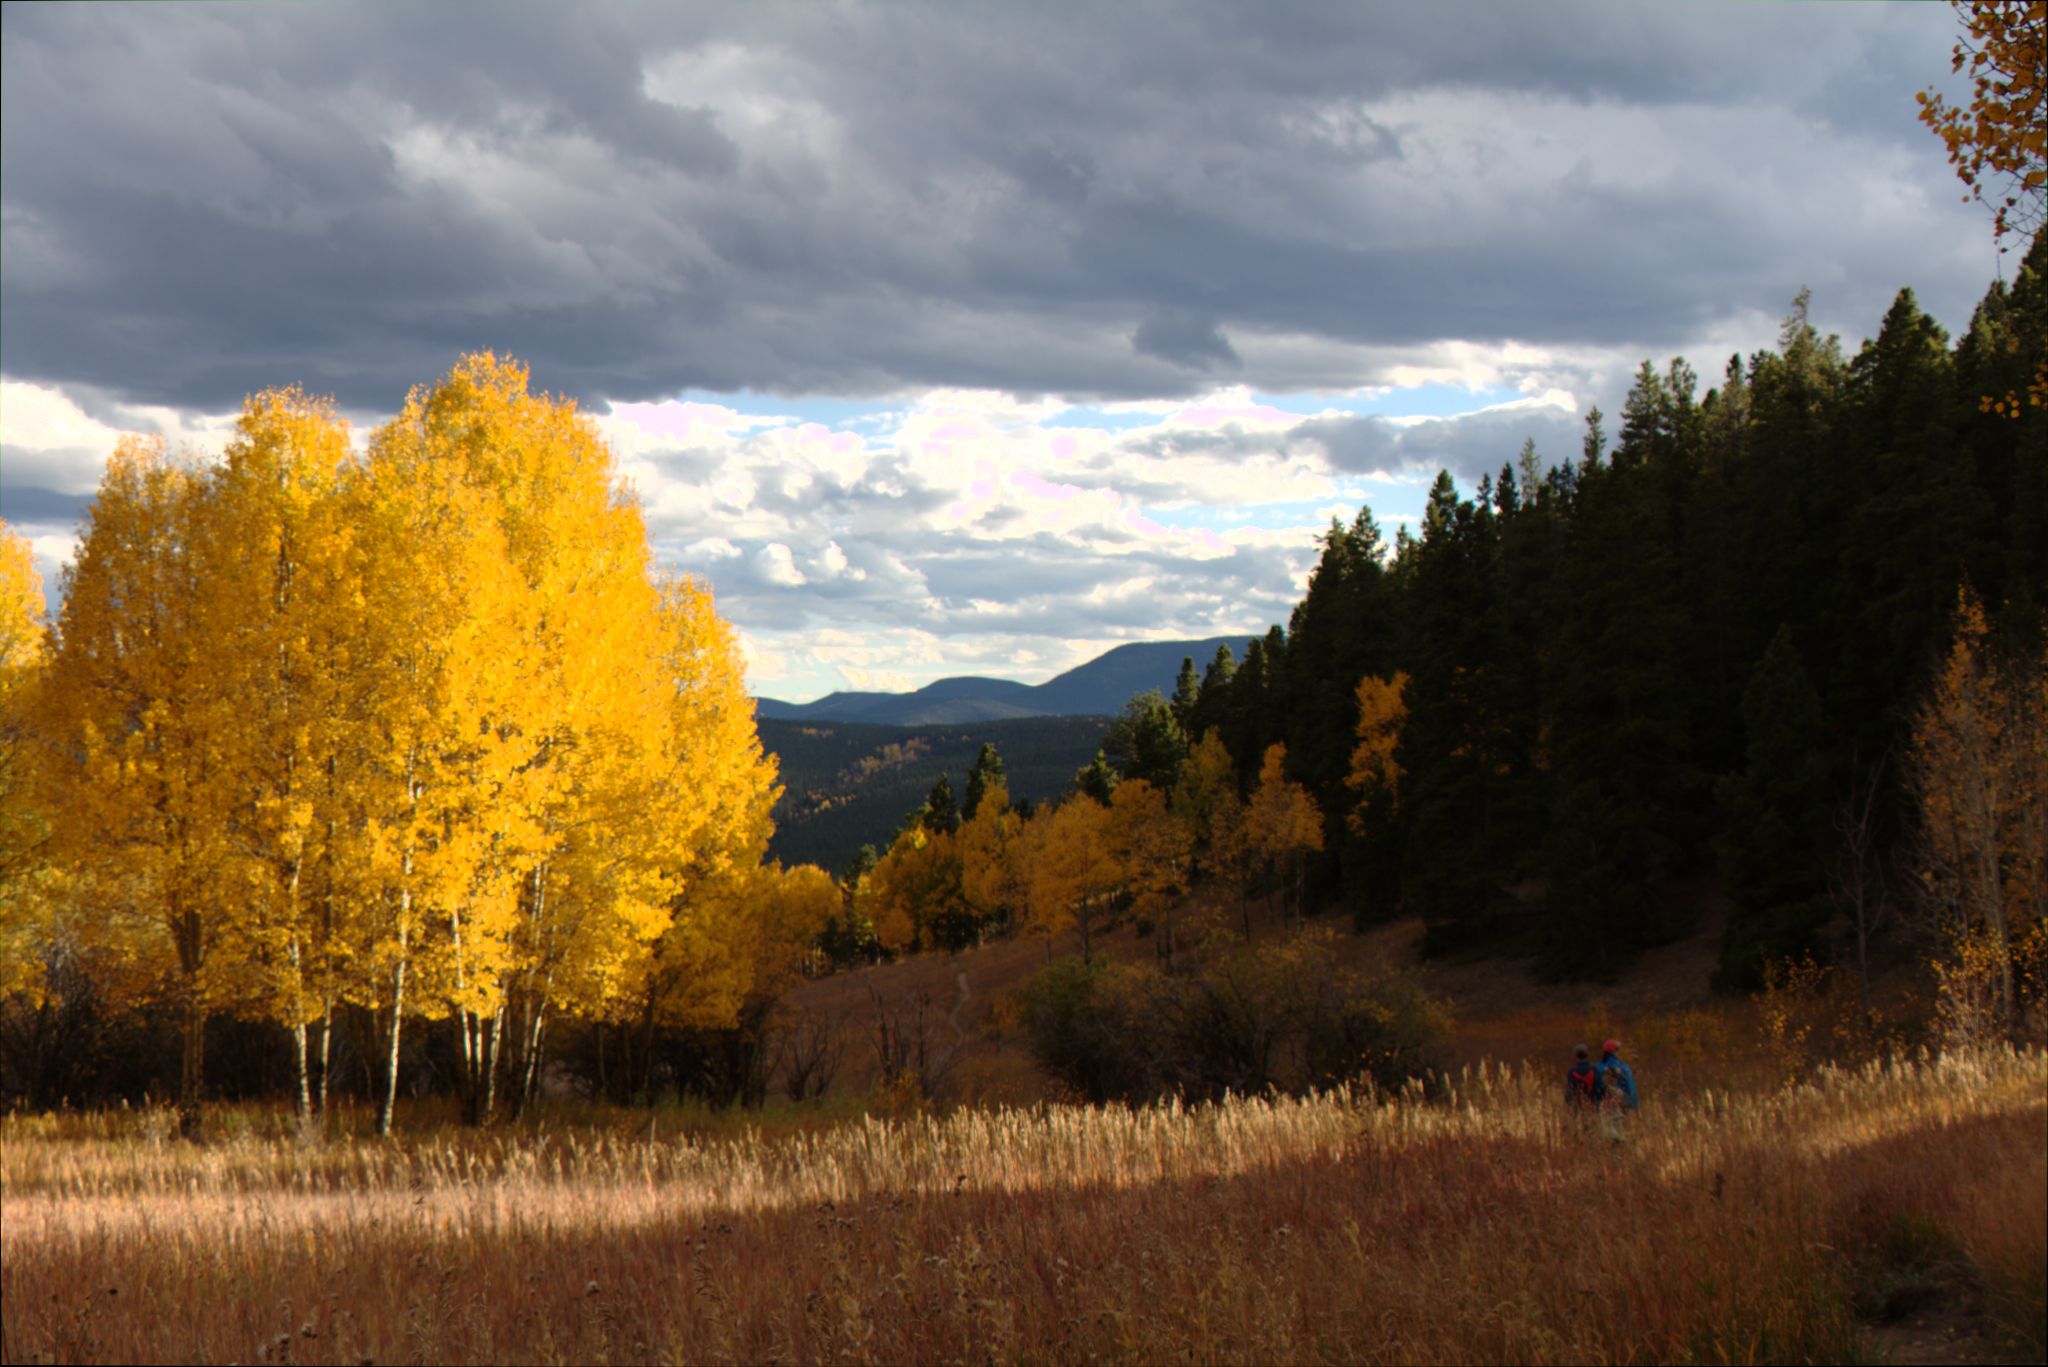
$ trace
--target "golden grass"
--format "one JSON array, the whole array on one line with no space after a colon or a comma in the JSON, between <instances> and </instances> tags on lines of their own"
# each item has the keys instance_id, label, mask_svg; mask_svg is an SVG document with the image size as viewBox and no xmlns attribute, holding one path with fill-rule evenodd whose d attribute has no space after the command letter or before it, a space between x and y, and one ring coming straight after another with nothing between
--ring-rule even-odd
<instances>
[{"instance_id":1,"label":"golden grass","mask_svg":"<svg viewBox=\"0 0 2048 1367\"><path fill-rule=\"evenodd\" d=\"M250 1134L201 1149L147 1139L133 1117L8 1120L0 1130L0 1357L8 1361L1353 1361L1753 1361L1854 1359L1861 1349L1855 1307L1902 1231L1928 1231L2026 1355L2038 1319L2048 1211L2048 1055L2006 1052L1894 1059L1768 1094L1663 1095L1617 1147L1571 1123L1548 1069L1477 1067L1441 1099L1344 1093L1198 1107L962 1109L773 1135L754 1130L648 1143L645 1123L303 1146Z\"/></svg>"}]
</instances>

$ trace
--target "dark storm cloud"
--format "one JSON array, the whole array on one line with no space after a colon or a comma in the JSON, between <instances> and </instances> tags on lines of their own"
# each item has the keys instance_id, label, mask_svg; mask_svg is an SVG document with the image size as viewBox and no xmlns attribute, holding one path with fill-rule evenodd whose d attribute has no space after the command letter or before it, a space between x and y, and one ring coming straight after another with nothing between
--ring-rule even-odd
<instances>
[{"instance_id":1,"label":"dark storm cloud","mask_svg":"<svg viewBox=\"0 0 2048 1367\"><path fill-rule=\"evenodd\" d=\"M1146 319L1132 335L1132 344L1137 351L1157 357L1177 366L1204 371L1215 369L1240 370L1244 362L1213 319L1185 313L1163 313Z\"/></svg>"},{"instance_id":2,"label":"dark storm cloud","mask_svg":"<svg viewBox=\"0 0 2048 1367\"><path fill-rule=\"evenodd\" d=\"M0 488L0 518L13 525L68 530L80 524L92 501L90 496L66 493L34 486L11 484ZM0 447L0 466L6 463L5 449Z\"/></svg>"},{"instance_id":3,"label":"dark storm cloud","mask_svg":"<svg viewBox=\"0 0 2048 1367\"><path fill-rule=\"evenodd\" d=\"M1911 90L1947 73L1948 13L1872 7L1486 6L1476 16L1437 6L1204 6L7 6L0 86L6 252L0 263L7 375L142 401L221 411L262 385L297 380L365 410L386 410L466 349L492 346L529 360L541 385L591 398L649 398L693 388L867 395L941 384L1112 398L1194 392L1224 376L1261 388L1377 378L1338 364L1264 359L1263 339L1400 347L1447 338L1662 347L1747 309L1774 310L1825 261L1846 314L1875 318L1895 286L1913 281L1944 315L1966 306L1977 264L1926 246L1930 224L1961 223L1937 147L1912 123ZM1532 107L1605 110L1551 166L1438 127L1418 97L1469 108L1482 129ZM1671 132L1643 133L1665 116L1708 130L1721 110L1738 130L1774 118L1788 133L1713 157ZM1930 203L1924 212L1865 215L1838 201L1862 188Z\"/></svg>"}]
</instances>

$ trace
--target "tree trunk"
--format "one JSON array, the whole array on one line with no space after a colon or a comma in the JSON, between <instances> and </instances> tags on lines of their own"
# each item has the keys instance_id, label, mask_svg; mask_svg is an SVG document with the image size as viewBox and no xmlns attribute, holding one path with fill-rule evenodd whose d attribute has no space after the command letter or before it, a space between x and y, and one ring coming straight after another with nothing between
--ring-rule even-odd
<instances>
[{"instance_id":1,"label":"tree trunk","mask_svg":"<svg viewBox=\"0 0 2048 1367\"><path fill-rule=\"evenodd\" d=\"M405 979L406 975L406 960L402 954L394 970L394 988L391 1009L385 1088L380 1103L377 1131L380 1137L388 1138L391 1133L398 1079Z\"/></svg>"},{"instance_id":2,"label":"tree trunk","mask_svg":"<svg viewBox=\"0 0 2048 1367\"><path fill-rule=\"evenodd\" d=\"M652 1108L654 1101L652 1082L652 1067L656 1012L657 1006L654 987L649 986L643 1012L639 1063L640 1077L637 1085L642 1104Z\"/></svg>"},{"instance_id":3,"label":"tree trunk","mask_svg":"<svg viewBox=\"0 0 2048 1367\"><path fill-rule=\"evenodd\" d=\"M202 1118L200 1104L203 1086L204 1040L206 1013L196 984L188 980L184 1016L184 1033L179 1110L180 1133L185 1139L197 1141L202 1135Z\"/></svg>"},{"instance_id":4,"label":"tree trunk","mask_svg":"<svg viewBox=\"0 0 2048 1367\"><path fill-rule=\"evenodd\" d=\"M521 1114L534 1100L539 1065L540 1049L544 1024L544 1007L540 1002L536 1002L533 1009L531 1025L527 1041L522 1083L518 1103Z\"/></svg>"},{"instance_id":5,"label":"tree trunk","mask_svg":"<svg viewBox=\"0 0 2048 1367\"><path fill-rule=\"evenodd\" d=\"M333 1031L333 1002L330 997L326 1002L322 1023L319 1053L319 1076L317 1092L317 1115L319 1124L324 1134L327 1117L329 1089L330 1048Z\"/></svg>"},{"instance_id":6,"label":"tree trunk","mask_svg":"<svg viewBox=\"0 0 2048 1367\"><path fill-rule=\"evenodd\" d=\"M498 1042L505 1036L505 1008L501 1006L491 1016L491 1040L484 1052L484 1114L488 1116L496 1114L498 1107Z\"/></svg>"},{"instance_id":7,"label":"tree trunk","mask_svg":"<svg viewBox=\"0 0 2048 1367\"><path fill-rule=\"evenodd\" d=\"M292 1030L296 1079L296 1116L302 1134L311 1123L311 1090L309 1070L308 1024L302 1020L295 1022Z\"/></svg>"}]
</instances>

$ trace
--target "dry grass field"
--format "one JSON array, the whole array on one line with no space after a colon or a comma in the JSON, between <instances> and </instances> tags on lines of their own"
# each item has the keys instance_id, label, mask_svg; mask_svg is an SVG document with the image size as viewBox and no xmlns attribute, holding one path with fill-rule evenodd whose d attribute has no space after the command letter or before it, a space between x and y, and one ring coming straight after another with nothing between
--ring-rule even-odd
<instances>
[{"instance_id":1,"label":"dry grass field","mask_svg":"<svg viewBox=\"0 0 2048 1367\"><path fill-rule=\"evenodd\" d=\"M315 1362L1850 1361L1897 1352L1881 1323L1932 1314L1975 1335L1947 1350L1962 1357L2040 1359L2048 1255L2048 1055L2007 1050L1956 1057L1905 1056L1771 1090L1662 1092L1616 1145L1562 1114L1552 1069L1472 1067L1439 1097L1340 1094L1184 1108L969 1107L765 1130L729 1124L689 1135L650 1133L644 1112L477 1133L425 1126L412 1140L298 1144L262 1115L205 1148L180 1144L151 1116L9 1118L0 1129L1 1357L8 1361Z\"/></svg>"}]
</instances>

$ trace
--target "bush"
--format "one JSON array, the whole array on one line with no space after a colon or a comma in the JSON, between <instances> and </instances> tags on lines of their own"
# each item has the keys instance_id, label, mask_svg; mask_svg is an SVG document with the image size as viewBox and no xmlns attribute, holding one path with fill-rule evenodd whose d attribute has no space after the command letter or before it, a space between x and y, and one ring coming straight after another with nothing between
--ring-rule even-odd
<instances>
[{"instance_id":1,"label":"bush","mask_svg":"<svg viewBox=\"0 0 2048 1367\"><path fill-rule=\"evenodd\" d=\"M1198 958L1190 969L1171 974L1151 965L1116 965L1069 958L1047 968L1019 991L1021 1012L1033 1054L1043 1066L1091 1101L1140 1100L1173 1092L1193 1100L1274 1090L1294 1093L1362 1077L1389 1088L1426 1070L1431 1049L1448 1024L1445 1009L1404 977L1374 977L1338 966L1329 935L1309 933L1279 943L1229 948Z\"/></svg>"},{"instance_id":2,"label":"bush","mask_svg":"<svg viewBox=\"0 0 2048 1367\"><path fill-rule=\"evenodd\" d=\"M1044 1067L1087 1099L1097 1101L1151 1094L1158 1089L1158 1078L1147 1062L1158 1048L1139 1000L1146 995L1143 984L1131 981L1145 973L1075 956L1062 959L1046 968L1018 990L1020 1012L1032 1053Z\"/></svg>"}]
</instances>

